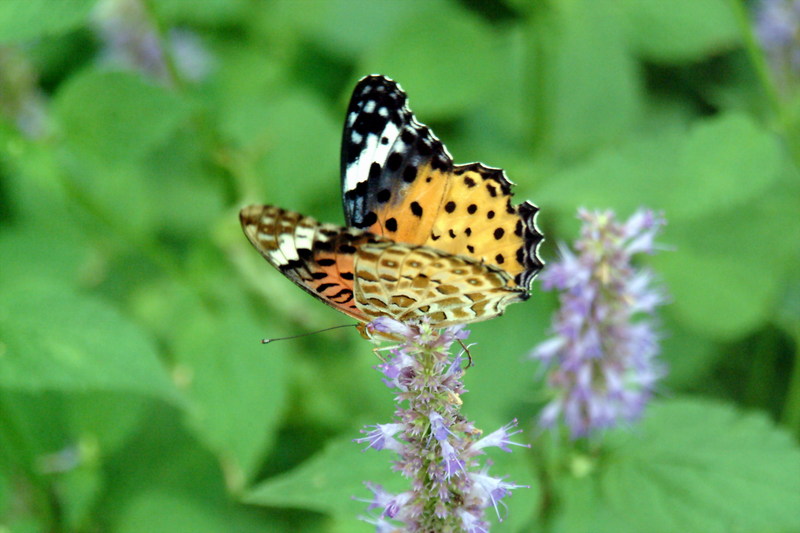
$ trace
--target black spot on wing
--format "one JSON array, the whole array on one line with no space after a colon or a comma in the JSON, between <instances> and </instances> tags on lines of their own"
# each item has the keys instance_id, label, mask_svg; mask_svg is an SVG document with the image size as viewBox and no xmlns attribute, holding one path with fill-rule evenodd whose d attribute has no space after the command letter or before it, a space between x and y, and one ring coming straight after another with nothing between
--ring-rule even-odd
<instances>
[{"instance_id":1,"label":"black spot on wing","mask_svg":"<svg viewBox=\"0 0 800 533\"><path fill-rule=\"evenodd\" d=\"M380 164L376 162L373 162L370 167L368 178L370 180L378 179L381 173L382 169Z\"/></svg>"},{"instance_id":2,"label":"black spot on wing","mask_svg":"<svg viewBox=\"0 0 800 533\"><path fill-rule=\"evenodd\" d=\"M403 162L403 155L398 152L394 152L388 157L386 167L389 172L395 172L399 169Z\"/></svg>"},{"instance_id":3,"label":"black spot on wing","mask_svg":"<svg viewBox=\"0 0 800 533\"><path fill-rule=\"evenodd\" d=\"M384 203L388 202L391 197L391 191L388 189L383 189L377 193L376 198L377 199L379 203Z\"/></svg>"},{"instance_id":4,"label":"black spot on wing","mask_svg":"<svg viewBox=\"0 0 800 533\"><path fill-rule=\"evenodd\" d=\"M417 166L410 163L403 171L402 177L404 182L409 183L413 182L416 178L417 174Z\"/></svg>"}]
</instances>

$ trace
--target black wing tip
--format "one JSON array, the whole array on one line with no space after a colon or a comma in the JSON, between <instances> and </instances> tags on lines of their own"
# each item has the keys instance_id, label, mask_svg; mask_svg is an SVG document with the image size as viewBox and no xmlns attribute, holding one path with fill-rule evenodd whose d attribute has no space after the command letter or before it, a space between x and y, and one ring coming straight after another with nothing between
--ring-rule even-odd
<instances>
[{"instance_id":1,"label":"black wing tip","mask_svg":"<svg viewBox=\"0 0 800 533\"><path fill-rule=\"evenodd\" d=\"M522 263L525 270L516 276L516 280L519 285L530 289L533 281L545 265L539 254L540 247L544 239L543 233L539 229L536 221L540 208L528 200L516 207L524 225L523 236L522 259Z\"/></svg>"},{"instance_id":2,"label":"black wing tip","mask_svg":"<svg viewBox=\"0 0 800 533\"><path fill-rule=\"evenodd\" d=\"M407 95L398 82L387 76L379 74L372 74L363 77L357 82L353 90L349 108L362 99L373 93L385 95L386 98L397 98L401 107L405 105L407 100Z\"/></svg>"},{"instance_id":3,"label":"black wing tip","mask_svg":"<svg viewBox=\"0 0 800 533\"><path fill-rule=\"evenodd\" d=\"M361 77L356 84L356 89L368 86L384 86L398 89L402 91L398 83L390 77L382 74L371 74Z\"/></svg>"}]
</instances>

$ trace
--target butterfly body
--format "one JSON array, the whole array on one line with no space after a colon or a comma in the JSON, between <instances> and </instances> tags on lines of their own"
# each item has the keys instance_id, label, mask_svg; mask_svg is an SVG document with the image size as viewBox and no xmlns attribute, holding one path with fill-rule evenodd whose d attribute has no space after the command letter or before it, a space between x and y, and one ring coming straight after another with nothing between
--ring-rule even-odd
<instances>
[{"instance_id":1,"label":"butterfly body","mask_svg":"<svg viewBox=\"0 0 800 533\"><path fill-rule=\"evenodd\" d=\"M538 209L528 201L514 207L510 201L512 184L502 171L477 163L456 166L442 144L427 127L417 122L406 104L406 95L395 82L382 76L367 76L356 85L346 118L342 146L342 182L346 227L320 223L310 217L272 206L252 205L241 210L240 219L247 238L271 264L307 292L363 323L382 315L401 320L425 317L438 326L475 322L500 315L508 304L527 299L531 282L543 265L537 254L542 237L534 222Z\"/></svg>"}]
</instances>

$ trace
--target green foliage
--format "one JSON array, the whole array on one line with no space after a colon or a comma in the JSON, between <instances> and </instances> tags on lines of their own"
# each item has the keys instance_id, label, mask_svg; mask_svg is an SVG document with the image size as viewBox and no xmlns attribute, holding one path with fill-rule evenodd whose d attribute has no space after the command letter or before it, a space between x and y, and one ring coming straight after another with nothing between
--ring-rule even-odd
<instances>
[{"instance_id":1,"label":"green foliage","mask_svg":"<svg viewBox=\"0 0 800 533\"><path fill-rule=\"evenodd\" d=\"M641 205L664 211L669 225L660 240L667 249L650 261L672 297L663 315L663 357L672 371L642 423L577 444L540 432L534 423L547 398L541 369L524 356L546 336L556 302L535 288L532 301L511 307L504 317L472 327L474 367L466 371L463 414L487 433L517 417L524 431L515 438L533 446L493 454L492 474L531 488L516 490L492 531L707 531L780 532L800 530L800 277L799 95L779 85L752 37L751 16L737 0L570 0L481 2L411 0L144 1L114 24L121 50L96 30L114 11L93 1L6 0L0 3L0 531L370 531L356 516L366 514L367 479L402 491L405 481L390 469L391 454L352 443L362 425L389 422L393 395L381 382L370 346L349 329L263 346L258 341L346 323L344 317L316 302L268 267L241 235L236 212L248 202L274 203L331 222L342 222L338 171L341 124L352 85L363 75L382 72L401 82L420 121L431 125L459 162L475 160L506 168L521 200L529 198L541 207L545 260L557 258L557 243L575 238L575 208L614 209L623 217Z\"/></svg>"},{"instance_id":2,"label":"green foliage","mask_svg":"<svg viewBox=\"0 0 800 533\"><path fill-rule=\"evenodd\" d=\"M93 297L76 294L70 289L45 282L12 285L10 281L3 285L3 298L0 310L0 330L4 343L4 358L0 373L0 381L5 391L41 392L53 390L63 392L108 391L154 396L173 403L179 398L159 363L155 346L137 326L119 314L115 308Z\"/></svg>"},{"instance_id":3,"label":"green foliage","mask_svg":"<svg viewBox=\"0 0 800 533\"><path fill-rule=\"evenodd\" d=\"M75 0L68 2L54 2L47 0L9 0L0 9L0 43L10 43L39 38L69 31L85 23L90 11L95 3L94 0Z\"/></svg>"},{"instance_id":4,"label":"green foliage","mask_svg":"<svg viewBox=\"0 0 800 533\"><path fill-rule=\"evenodd\" d=\"M670 400L654 406L637 432L617 431L608 439L609 454L597 461L605 463L589 475L574 475L566 477L564 494L567 503L559 529L567 531L690 531L725 532L734 528L741 531L792 531L800 527L800 514L796 511L800 496L800 451L786 434L777 430L762 414L742 414L725 405L700 400Z\"/></svg>"},{"instance_id":5,"label":"green foliage","mask_svg":"<svg viewBox=\"0 0 800 533\"><path fill-rule=\"evenodd\" d=\"M709 56L732 49L742 40L733 10L724 0L677 0L667 3L656 0L627 0L624 13L628 23L626 28L637 52L654 61L671 63L695 61L701 61Z\"/></svg>"},{"instance_id":6,"label":"green foliage","mask_svg":"<svg viewBox=\"0 0 800 533\"><path fill-rule=\"evenodd\" d=\"M164 141L176 128L186 113L186 104L173 93L152 84L133 74L118 72L104 72L88 71L72 78L63 88L54 102L56 118L61 126L66 147L73 150L78 157L96 157L103 163L112 167L120 163L137 160ZM119 106L120 102L126 102L126 106Z\"/></svg>"}]
</instances>

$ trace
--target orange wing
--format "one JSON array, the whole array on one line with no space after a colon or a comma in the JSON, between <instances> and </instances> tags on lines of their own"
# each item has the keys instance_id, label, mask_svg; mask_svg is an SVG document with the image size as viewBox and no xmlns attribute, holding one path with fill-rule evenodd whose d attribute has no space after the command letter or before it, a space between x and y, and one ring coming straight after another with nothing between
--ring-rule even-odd
<instances>
[{"instance_id":1,"label":"orange wing","mask_svg":"<svg viewBox=\"0 0 800 533\"><path fill-rule=\"evenodd\" d=\"M320 224L313 218L272 206L252 205L240 210L240 219L245 235L266 260L305 291L332 307L360 321L371 320L358 307L354 299L354 264L356 248L371 239L370 235L358 230L351 231L331 224Z\"/></svg>"}]
</instances>

